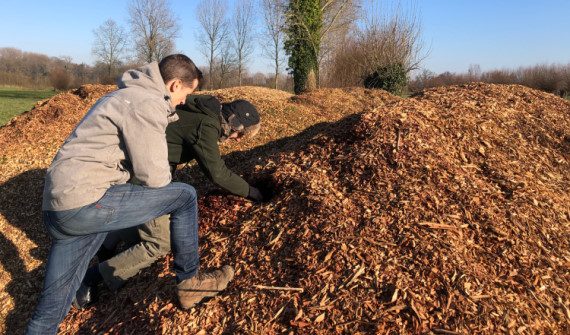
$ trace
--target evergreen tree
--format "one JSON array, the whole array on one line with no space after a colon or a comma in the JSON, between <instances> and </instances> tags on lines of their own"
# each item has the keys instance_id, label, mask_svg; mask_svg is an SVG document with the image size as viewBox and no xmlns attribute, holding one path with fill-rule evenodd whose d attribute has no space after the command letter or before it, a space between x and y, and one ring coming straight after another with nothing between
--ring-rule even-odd
<instances>
[{"instance_id":1,"label":"evergreen tree","mask_svg":"<svg viewBox=\"0 0 570 335\"><path fill-rule=\"evenodd\" d=\"M313 89L318 85L318 59L322 30L323 20L322 9L320 5L320 0L291 0L288 7L287 14L287 22L285 48L286 52L289 56L289 67L294 79L294 92L298 94Z\"/></svg>"},{"instance_id":2,"label":"evergreen tree","mask_svg":"<svg viewBox=\"0 0 570 335\"><path fill-rule=\"evenodd\" d=\"M403 64L397 62L375 68L374 72L367 74L364 79L364 86L367 88L372 88L383 89L391 93L399 95L402 94L407 86L408 82L407 72Z\"/></svg>"}]
</instances>

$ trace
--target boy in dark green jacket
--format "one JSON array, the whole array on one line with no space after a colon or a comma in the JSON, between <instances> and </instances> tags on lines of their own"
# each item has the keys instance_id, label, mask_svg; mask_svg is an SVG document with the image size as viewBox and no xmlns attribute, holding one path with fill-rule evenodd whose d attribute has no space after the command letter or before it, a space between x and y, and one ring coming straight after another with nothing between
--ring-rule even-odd
<instances>
[{"instance_id":1,"label":"boy in dark green jacket","mask_svg":"<svg viewBox=\"0 0 570 335\"><path fill-rule=\"evenodd\" d=\"M203 172L212 182L231 193L258 202L264 201L261 191L250 185L242 178L227 168L220 154L219 144L232 139L237 141L255 136L260 128L260 117L254 106L246 100L238 100L222 105L215 97L207 95L188 95L184 105L179 105L176 110L179 120L170 124L165 131L168 147L168 157L173 175L178 164L188 163L195 159ZM98 253L99 262L88 270L74 301L74 307L83 308L96 300L96 287L102 280L110 289L115 290L124 285L125 281L153 263L170 251L170 233L168 216L163 216L132 229L119 232L108 237ZM121 239L133 246L112 258L114 248Z\"/></svg>"},{"instance_id":2,"label":"boy in dark green jacket","mask_svg":"<svg viewBox=\"0 0 570 335\"><path fill-rule=\"evenodd\" d=\"M247 182L227 168L221 157L218 143L231 138L238 140L245 136L251 137L257 133L260 127L260 118L254 106L246 100L238 100L228 104L222 104L213 96L191 95L186 98L186 103L177 109L179 120L166 129L169 155L169 161L173 171L178 164L190 162L195 159L209 180L231 193L244 197L250 196L255 200L259 200L255 190L251 190Z\"/></svg>"}]
</instances>

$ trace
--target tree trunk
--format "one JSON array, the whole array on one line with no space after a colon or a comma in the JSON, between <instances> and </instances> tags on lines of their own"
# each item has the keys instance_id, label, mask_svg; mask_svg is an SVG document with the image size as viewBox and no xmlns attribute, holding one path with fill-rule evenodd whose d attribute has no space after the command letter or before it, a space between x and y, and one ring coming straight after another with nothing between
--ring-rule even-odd
<instances>
[{"instance_id":1,"label":"tree trunk","mask_svg":"<svg viewBox=\"0 0 570 335\"><path fill-rule=\"evenodd\" d=\"M274 84L274 88L277 89L278 87L278 83L279 67L279 63L278 52L275 54L277 54L275 60L275 73Z\"/></svg>"},{"instance_id":2,"label":"tree trunk","mask_svg":"<svg viewBox=\"0 0 570 335\"><path fill-rule=\"evenodd\" d=\"M307 92L314 91L318 86L317 79L317 75L314 69L311 69L308 73L304 91Z\"/></svg>"}]
</instances>

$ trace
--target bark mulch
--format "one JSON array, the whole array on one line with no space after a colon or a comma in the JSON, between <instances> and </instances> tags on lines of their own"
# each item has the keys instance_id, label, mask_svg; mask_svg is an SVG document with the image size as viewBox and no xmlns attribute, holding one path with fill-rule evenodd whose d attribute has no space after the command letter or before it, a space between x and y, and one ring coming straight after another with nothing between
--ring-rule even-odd
<instances>
[{"instance_id":1,"label":"bark mulch","mask_svg":"<svg viewBox=\"0 0 570 335\"><path fill-rule=\"evenodd\" d=\"M372 334L376 333L461 334L566 334L570 332L570 103L552 95L516 85L474 84L431 89L404 100L384 92L360 89L325 89L299 96L261 88L239 88L211 92L226 101L238 98L250 99L260 109L264 127L260 136L250 141L224 147L226 163L250 181L272 190L272 200L260 205L218 192L191 165L178 170L178 179L195 184L199 191L202 268L232 264L237 270L235 279L223 294L187 312L176 307L170 255L140 274L115 294L105 291L98 305L83 311L71 310L61 326L60 333L213 334ZM0 129L1 165L0 264L3 332L21 332L34 307L41 285L49 240L42 228L40 207L43 175L58 146L94 101L113 87L89 86L54 97Z\"/></svg>"}]
</instances>

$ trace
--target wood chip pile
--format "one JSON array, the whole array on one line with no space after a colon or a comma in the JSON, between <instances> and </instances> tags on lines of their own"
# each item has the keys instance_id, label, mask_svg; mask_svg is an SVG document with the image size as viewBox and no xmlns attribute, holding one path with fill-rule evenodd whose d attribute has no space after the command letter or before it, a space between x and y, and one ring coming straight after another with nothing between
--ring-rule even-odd
<instances>
[{"instance_id":1,"label":"wood chip pile","mask_svg":"<svg viewBox=\"0 0 570 335\"><path fill-rule=\"evenodd\" d=\"M239 198L211 193L200 198L202 267L233 264L237 271L235 280L223 294L188 312L177 308L169 256L129 282L125 288L115 294L104 291L100 304L83 311L72 310L62 325L61 334L80 333L317 334L429 333L440 334L568 334L570 328L570 103L551 95L519 86L473 84L427 90L414 98L400 99L381 91L357 89L323 90L296 97L266 89L243 88L213 92L225 100L248 98L261 110L264 126L262 135L254 140L225 148L227 164L244 175L245 179L273 187L274 197L260 206ZM18 146L8 146L2 160L0 236L2 276L0 296L6 301L1 308L5 331L20 331L34 306L43 278L42 263L49 245L40 220L41 181L51 155L66 135L57 138L60 121L41 124L32 112L0 130L0 144L7 144L19 134L24 138ZM193 167L179 170L179 179L193 182L202 193L210 189L196 174ZM41 125L54 135L53 145L48 134L29 135ZM76 123L85 111L85 104L74 110ZM33 144L37 142L56 146L45 149Z\"/></svg>"}]
</instances>

